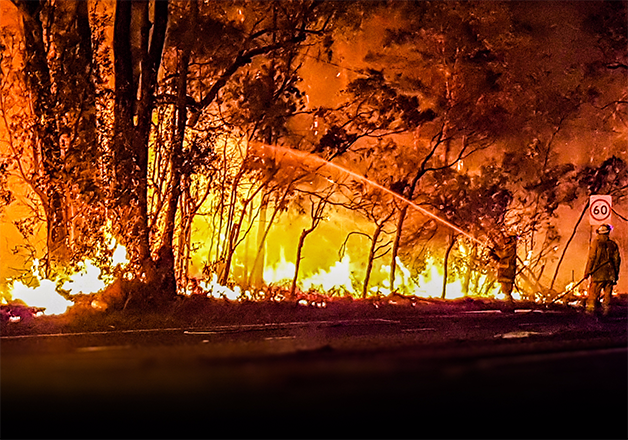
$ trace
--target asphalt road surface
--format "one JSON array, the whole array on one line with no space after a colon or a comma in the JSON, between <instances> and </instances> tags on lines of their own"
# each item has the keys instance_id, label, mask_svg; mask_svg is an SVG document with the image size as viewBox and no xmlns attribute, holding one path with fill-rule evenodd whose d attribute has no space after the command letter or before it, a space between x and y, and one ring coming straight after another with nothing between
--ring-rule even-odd
<instances>
[{"instance_id":1,"label":"asphalt road surface","mask_svg":"<svg viewBox=\"0 0 628 440\"><path fill-rule=\"evenodd\" d=\"M315 321L150 330L1 337L2 438L187 438L232 437L349 438L628 438L628 374L627 321L624 315L602 321L580 314L521 310L514 313L487 311L417 317Z\"/></svg>"}]
</instances>

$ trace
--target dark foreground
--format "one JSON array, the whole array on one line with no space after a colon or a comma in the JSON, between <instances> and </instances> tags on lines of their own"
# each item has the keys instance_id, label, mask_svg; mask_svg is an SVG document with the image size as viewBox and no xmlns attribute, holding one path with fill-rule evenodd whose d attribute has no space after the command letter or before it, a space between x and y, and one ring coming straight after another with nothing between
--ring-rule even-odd
<instances>
[{"instance_id":1,"label":"dark foreground","mask_svg":"<svg viewBox=\"0 0 628 440\"><path fill-rule=\"evenodd\" d=\"M628 324L623 306L607 319L592 318L570 309L550 310L523 308L510 313L462 302L454 307L426 308L402 306L326 308L322 310L258 307L242 314L244 323L221 321L219 312L210 320L168 321L169 326L120 328L120 322L100 327L56 331L53 325L8 328L2 336L2 438L172 438L259 437L466 438L628 438Z\"/></svg>"}]
</instances>

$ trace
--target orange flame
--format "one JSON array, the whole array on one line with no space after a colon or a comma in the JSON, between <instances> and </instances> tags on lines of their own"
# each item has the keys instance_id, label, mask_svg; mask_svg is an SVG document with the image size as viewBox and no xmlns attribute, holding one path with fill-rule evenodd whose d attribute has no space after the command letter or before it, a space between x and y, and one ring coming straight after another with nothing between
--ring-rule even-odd
<instances>
[{"instance_id":1,"label":"orange flame","mask_svg":"<svg viewBox=\"0 0 628 440\"><path fill-rule=\"evenodd\" d=\"M87 260L79 265L80 269L72 275L60 285L54 280L42 278L39 274L39 265L36 259L31 267L31 272L35 280L35 286L30 286L19 280L14 281L9 293L12 300L19 300L32 307L44 308L44 314L49 315L63 314L74 303L59 293L58 289L66 291L70 295L95 293L102 290L113 281L112 277L105 277L101 268L95 265L91 260ZM111 262L112 266L124 265L128 263L126 256L126 249L122 246L117 246L114 241L115 248Z\"/></svg>"}]
</instances>

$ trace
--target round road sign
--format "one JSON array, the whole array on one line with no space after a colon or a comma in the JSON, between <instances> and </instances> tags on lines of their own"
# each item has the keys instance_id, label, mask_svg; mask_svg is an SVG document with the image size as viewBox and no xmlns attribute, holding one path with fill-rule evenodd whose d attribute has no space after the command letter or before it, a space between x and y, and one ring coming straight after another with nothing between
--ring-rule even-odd
<instances>
[{"instance_id":1,"label":"round road sign","mask_svg":"<svg viewBox=\"0 0 628 440\"><path fill-rule=\"evenodd\" d=\"M612 199L609 197L598 196L594 198L592 195L589 211L590 218L592 221L602 223L609 220L611 216L612 210Z\"/></svg>"}]
</instances>

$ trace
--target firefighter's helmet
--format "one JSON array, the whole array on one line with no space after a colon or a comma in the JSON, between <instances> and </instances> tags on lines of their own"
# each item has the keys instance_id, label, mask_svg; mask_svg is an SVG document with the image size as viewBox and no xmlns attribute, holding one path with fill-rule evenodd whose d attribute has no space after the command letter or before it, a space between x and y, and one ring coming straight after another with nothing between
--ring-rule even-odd
<instances>
[{"instance_id":1,"label":"firefighter's helmet","mask_svg":"<svg viewBox=\"0 0 628 440\"><path fill-rule=\"evenodd\" d=\"M607 224L602 224L597 228L596 233L600 235L605 235L610 233L612 229L612 226Z\"/></svg>"}]
</instances>

